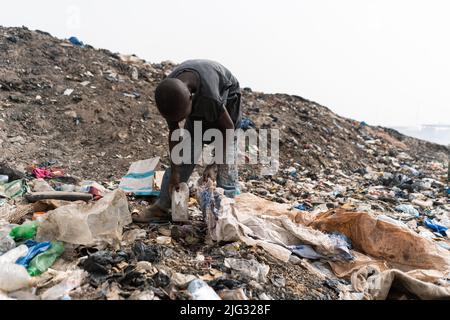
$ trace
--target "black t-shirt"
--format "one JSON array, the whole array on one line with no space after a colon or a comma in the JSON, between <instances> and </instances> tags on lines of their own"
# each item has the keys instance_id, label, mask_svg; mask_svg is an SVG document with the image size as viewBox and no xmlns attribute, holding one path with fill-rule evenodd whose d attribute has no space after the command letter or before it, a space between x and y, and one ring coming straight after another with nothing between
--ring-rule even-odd
<instances>
[{"instance_id":1,"label":"black t-shirt","mask_svg":"<svg viewBox=\"0 0 450 320\"><path fill-rule=\"evenodd\" d=\"M184 62L175 68L168 76L170 78L175 78L184 72L189 71L195 72L199 76L200 82L200 86L194 95L193 102L193 110L189 117L192 120L204 120L208 122L214 122L218 120L224 111L224 106L228 111L231 118L235 124L239 121L241 112L240 107L240 90L239 83L229 70L220 64L211 60L197 59L195 60L189 60Z\"/></svg>"}]
</instances>

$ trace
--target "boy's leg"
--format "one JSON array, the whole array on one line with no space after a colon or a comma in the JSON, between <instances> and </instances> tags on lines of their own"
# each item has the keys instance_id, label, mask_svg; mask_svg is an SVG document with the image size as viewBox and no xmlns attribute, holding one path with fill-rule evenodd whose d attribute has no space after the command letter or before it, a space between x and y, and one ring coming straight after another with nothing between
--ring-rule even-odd
<instances>
[{"instance_id":1,"label":"boy's leg","mask_svg":"<svg viewBox=\"0 0 450 320\"><path fill-rule=\"evenodd\" d=\"M234 198L239 192L238 187L238 177L237 154L237 140L234 136L232 145L226 147L225 163L221 164L217 164L217 186L224 189L224 195L230 198Z\"/></svg>"},{"instance_id":2,"label":"boy's leg","mask_svg":"<svg viewBox=\"0 0 450 320\"><path fill-rule=\"evenodd\" d=\"M236 136L233 138L234 143L231 147L231 151L229 148L226 152L234 152L233 159L235 160L231 163L219 164L217 166L218 169L217 174L217 186L224 189L224 193L226 197L234 198L239 192L238 177L237 154L238 155L237 141ZM227 108L232 115L234 120L236 129L240 128L242 116L241 103L241 93L237 93L231 97L227 103Z\"/></svg>"}]
</instances>

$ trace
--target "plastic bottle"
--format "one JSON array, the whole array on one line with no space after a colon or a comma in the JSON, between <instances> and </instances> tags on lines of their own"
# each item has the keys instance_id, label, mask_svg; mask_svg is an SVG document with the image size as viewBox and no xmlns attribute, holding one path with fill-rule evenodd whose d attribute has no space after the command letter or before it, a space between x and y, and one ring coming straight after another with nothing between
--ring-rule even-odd
<instances>
[{"instance_id":1,"label":"plastic bottle","mask_svg":"<svg viewBox=\"0 0 450 320\"><path fill-rule=\"evenodd\" d=\"M174 190L172 194L172 220L176 222L184 222L189 221L188 203L189 201L189 186L185 183L180 183L179 187L179 191Z\"/></svg>"},{"instance_id":2,"label":"plastic bottle","mask_svg":"<svg viewBox=\"0 0 450 320\"><path fill-rule=\"evenodd\" d=\"M0 256L0 263L10 263L14 264L18 259L24 256L28 253L28 247L25 245L21 245L11 250Z\"/></svg>"},{"instance_id":3,"label":"plastic bottle","mask_svg":"<svg viewBox=\"0 0 450 320\"><path fill-rule=\"evenodd\" d=\"M49 267L53 265L56 260L64 251L64 246L62 242L57 241L52 243L52 245L49 250L40 254L35 257L30 261L28 269L28 273L32 276L36 276L41 274L46 271Z\"/></svg>"},{"instance_id":4,"label":"plastic bottle","mask_svg":"<svg viewBox=\"0 0 450 320\"><path fill-rule=\"evenodd\" d=\"M8 263L0 262L0 291L9 292L16 291L25 287L29 286L31 278L24 267L13 263Z\"/></svg>"},{"instance_id":5,"label":"plastic bottle","mask_svg":"<svg viewBox=\"0 0 450 320\"><path fill-rule=\"evenodd\" d=\"M196 280L191 281L187 289L191 295L193 300L221 300L221 299L213 289L205 282L199 279L194 279Z\"/></svg>"},{"instance_id":6,"label":"plastic bottle","mask_svg":"<svg viewBox=\"0 0 450 320\"><path fill-rule=\"evenodd\" d=\"M15 248L16 244L13 238L9 235L11 231L11 226L9 225L2 225L4 226L0 226L0 255L14 248Z\"/></svg>"},{"instance_id":7,"label":"plastic bottle","mask_svg":"<svg viewBox=\"0 0 450 320\"><path fill-rule=\"evenodd\" d=\"M85 271L81 270L75 270L69 274L66 278L57 285L50 288L43 292L41 296L42 300L71 300L70 295L69 296L70 291L80 286L81 283L85 275Z\"/></svg>"},{"instance_id":8,"label":"plastic bottle","mask_svg":"<svg viewBox=\"0 0 450 320\"><path fill-rule=\"evenodd\" d=\"M33 222L25 223L12 229L10 235L15 240L25 240L30 239L35 237L37 230L37 223L38 222L34 221Z\"/></svg>"}]
</instances>

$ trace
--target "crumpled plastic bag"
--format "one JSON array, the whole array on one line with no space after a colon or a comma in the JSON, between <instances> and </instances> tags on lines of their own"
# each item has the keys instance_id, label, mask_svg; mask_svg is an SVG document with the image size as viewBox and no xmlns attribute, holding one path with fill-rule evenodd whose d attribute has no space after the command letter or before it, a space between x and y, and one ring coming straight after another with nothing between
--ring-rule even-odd
<instances>
[{"instance_id":1,"label":"crumpled plastic bag","mask_svg":"<svg viewBox=\"0 0 450 320\"><path fill-rule=\"evenodd\" d=\"M364 293L364 298L372 300L386 300L394 287L400 292L416 298L428 300L433 299L450 299L450 285L446 280L446 275L433 270L414 270L407 272L403 272L397 269L393 269L382 271L372 266L366 266L353 273L351 278L352 286L356 291ZM448 283L445 286L442 282ZM436 284L441 280L441 283Z\"/></svg>"},{"instance_id":2,"label":"crumpled plastic bag","mask_svg":"<svg viewBox=\"0 0 450 320\"><path fill-rule=\"evenodd\" d=\"M1 185L0 186L0 197L4 197L10 199L21 197L28 191L28 188L26 183L25 180L17 180Z\"/></svg>"},{"instance_id":3,"label":"crumpled plastic bag","mask_svg":"<svg viewBox=\"0 0 450 320\"><path fill-rule=\"evenodd\" d=\"M99 242L116 243L121 240L123 227L132 222L131 215L129 210L127 198L124 192L120 190L116 190L107 194L101 199L94 203L75 203L60 207L54 210L49 212L46 219L38 225L37 241L45 241L58 240L73 244L84 245L93 245Z\"/></svg>"},{"instance_id":4,"label":"crumpled plastic bag","mask_svg":"<svg viewBox=\"0 0 450 320\"><path fill-rule=\"evenodd\" d=\"M214 187L212 181L200 186L198 190L198 196L202 211L204 212L209 234L212 240L229 242L242 241L248 245L258 245L275 257L287 263L291 254L290 246L302 244L310 245L320 254L331 259L344 260L349 259L349 253L342 250L342 243L334 240L328 235L304 225L295 223L298 214L290 211L288 206L282 206L286 214L279 214L275 211L269 211L268 207L263 205L269 201L251 194L242 194L233 199L225 197L222 190Z\"/></svg>"}]
</instances>

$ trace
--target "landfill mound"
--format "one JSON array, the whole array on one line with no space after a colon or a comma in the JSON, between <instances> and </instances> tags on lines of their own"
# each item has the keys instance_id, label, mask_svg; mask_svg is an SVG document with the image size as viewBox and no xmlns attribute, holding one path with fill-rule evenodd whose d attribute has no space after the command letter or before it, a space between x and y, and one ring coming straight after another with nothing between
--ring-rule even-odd
<instances>
[{"instance_id":1,"label":"landfill mound","mask_svg":"<svg viewBox=\"0 0 450 320\"><path fill-rule=\"evenodd\" d=\"M167 166L167 125L156 109L154 101L154 90L159 81L175 67L171 62L148 63L134 56L126 56L88 47L83 48L55 38L46 33L19 28L0 28L0 108L2 119L0 123L0 145L3 151L0 159L24 167L33 161L37 164L51 160L57 160L72 173L86 178L99 179L119 178L127 169L131 160L162 156ZM393 152L405 150L416 159L443 159L447 156L445 147L404 136L390 129L369 126L338 116L325 107L300 97L281 94L264 94L245 89L242 97L244 114L253 121L257 128L280 128L280 164L284 169L297 164L299 168L317 171L338 168L347 173L379 162L379 154L373 149L376 144L389 144Z\"/></svg>"},{"instance_id":2,"label":"landfill mound","mask_svg":"<svg viewBox=\"0 0 450 320\"><path fill-rule=\"evenodd\" d=\"M133 55L121 55L72 41L57 39L42 31L0 27L0 275L0 299L251 299L449 299L450 243L446 232L450 225L448 174L448 151L446 147L405 136L395 131L340 117L325 107L300 97L281 94L266 94L243 89L244 116L257 128L280 129L280 169L275 176L261 176L258 165L241 165L239 180L242 194L233 201L224 197L214 184L202 185L197 172L188 183L190 195L188 204L190 224L171 223L163 225L136 224L131 222L131 215L140 212L156 199L153 195L139 196L121 191L121 178L127 174L131 164L139 160L161 157L161 165L150 170L164 169L168 164L167 150L168 128L156 109L153 96L155 85L176 66L171 62L149 63ZM157 171L147 188L158 190L161 171Z\"/></svg>"}]
</instances>

